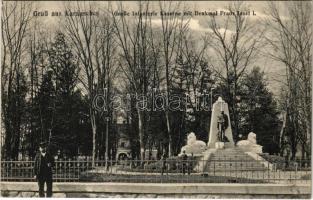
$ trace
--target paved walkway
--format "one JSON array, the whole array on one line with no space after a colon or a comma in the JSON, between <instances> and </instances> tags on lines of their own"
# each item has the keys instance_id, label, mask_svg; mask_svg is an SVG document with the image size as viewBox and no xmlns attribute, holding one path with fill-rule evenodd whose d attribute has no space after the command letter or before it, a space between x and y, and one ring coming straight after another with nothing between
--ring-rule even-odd
<instances>
[{"instance_id":1,"label":"paved walkway","mask_svg":"<svg viewBox=\"0 0 313 200\"><path fill-rule=\"evenodd\" d=\"M220 184L212 183L139 183L83 183L79 182L77 183L54 183L53 186L55 192L103 192L126 193L155 193L159 194L176 193L191 194L189 193L202 194L311 194L311 189L310 184L240 184L218 183ZM33 182L1 182L0 185L2 191L37 191L38 187L37 183Z\"/></svg>"}]
</instances>

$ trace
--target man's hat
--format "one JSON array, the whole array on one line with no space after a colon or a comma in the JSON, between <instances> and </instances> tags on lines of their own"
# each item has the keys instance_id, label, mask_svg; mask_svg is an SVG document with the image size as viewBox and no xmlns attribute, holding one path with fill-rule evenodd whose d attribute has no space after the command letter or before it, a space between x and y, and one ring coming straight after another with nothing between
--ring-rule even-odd
<instances>
[{"instance_id":1,"label":"man's hat","mask_svg":"<svg viewBox=\"0 0 313 200\"><path fill-rule=\"evenodd\" d=\"M39 143L39 147L46 147L47 146L47 142L43 141Z\"/></svg>"}]
</instances>

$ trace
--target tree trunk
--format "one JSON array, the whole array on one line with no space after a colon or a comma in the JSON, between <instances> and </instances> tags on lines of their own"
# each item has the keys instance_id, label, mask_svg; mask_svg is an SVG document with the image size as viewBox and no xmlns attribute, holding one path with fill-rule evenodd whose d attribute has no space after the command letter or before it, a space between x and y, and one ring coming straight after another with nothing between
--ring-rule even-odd
<instances>
[{"instance_id":1,"label":"tree trunk","mask_svg":"<svg viewBox=\"0 0 313 200\"><path fill-rule=\"evenodd\" d=\"M166 118L167 130L169 139L168 142L168 155L169 157L173 155L172 142L172 138L170 126L169 113L170 112L166 111Z\"/></svg>"},{"instance_id":2,"label":"tree trunk","mask_svg":"<svg viewBox=\"0 0 313 200\"><path fill-rule=\"evenodd\" d=\"M301 146L302 147L301 158L303 160L307 159L306 158L306 156L305 158L306 155L305 151L306 153L305 143L303 142Z\"/></svg>"},{"instance_id":3,"label":"tree trunk","mask_svg":"<svg viewBox=\"0 0 313 200\"><path fill-rule=\"evenodd\" d=\"M281 151L280 153L282 153L282 148L283 140L285 138L283 138L285 131L286 127L287 113L286 111L283 115L283 124L281 128L280 135L279 144L279 148Z\"/></svg>"},{"instance_id":4,"label":"tree trunk","mask_svg":"<svg viewBox=\"0 0 313 200\"><path fill-rule=\"evenodd\" d=\"M142 162L144 162L142 161L146 158L145 157L144 143L143 140L144 135L143 122L143 117L141 112L138 108L138 123L139 135L140 151L140 158Z\"/></svg>"},{"instance_id":5,"label":"tree trunk","mask_svg":"<svg viewBox=\"0 0 313 200\"><path fill-rule=\"evenodd\" d=\"M92 151L92 167L95 167L95 163L96 151L96 133L97 129L96 124L96 119L95 114L92 110L91 108L90 110L90 117L91 121L92 133L92 142L93 146Z\"/></svg>"}]
</instances>

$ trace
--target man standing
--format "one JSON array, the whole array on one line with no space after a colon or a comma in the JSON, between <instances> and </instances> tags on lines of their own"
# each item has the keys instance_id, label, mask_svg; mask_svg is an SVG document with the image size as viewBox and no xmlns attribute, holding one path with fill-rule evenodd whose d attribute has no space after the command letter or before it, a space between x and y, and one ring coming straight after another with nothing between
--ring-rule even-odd
<instances>
[{"instance_id":1,"label":"man standing","mask_svg":"<svg viewBox=\"0 0 313 200\"><path fill-rule=\"evenodd\" d=\"M35 161L34 171L35 175L35 179L37 179L39 188L39 197L45 197L44 190L44 186L46 182L47 189L46 193L46 197L52 197L52 181L53 183L52 174L52 168L54 164L54 159L47 151L46 143L42 142L41 142L39 146L39 152L36 156Z\"/></svg>"}]
</instances>

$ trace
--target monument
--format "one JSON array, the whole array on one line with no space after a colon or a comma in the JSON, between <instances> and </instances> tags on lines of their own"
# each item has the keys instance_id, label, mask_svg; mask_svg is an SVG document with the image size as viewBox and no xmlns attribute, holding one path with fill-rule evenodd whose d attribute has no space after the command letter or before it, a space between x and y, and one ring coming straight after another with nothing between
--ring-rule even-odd
<instances>
[{"instance_id":1,"label":"monument","mask_svg":"<svg viewBox=\"0 0 313 200\"><path fill-rule=\"evenodd\" d=\"M229 115L229 111L228 104L221 98L223 97L219 97L218 99L213 105L211 117L210 130L209 135L208 148L219 148L230 147L234 147L233 135L232 134L231 125Z\"/></svg>"},{"instance_id":2,"label":"monument","mask_svg":"<svg viewBox=\"0 0 313 200\"><path fill-rule=\"evenodd\" d=\"M243 162L241 165L240 170L244 171L247 170L264 170L264 167L272 169L272 165L258 155L262 152L262 146L258 145L256 141L256 134L252 132L249 133L247 140L242 140L238 142L236 148L233 139L228 105L220 96L217 101L213 104L212 109L210 125L209 138L207 145L202 141L196 139L196 135L192 132L187 136L187 144L181 148L181 153L177 156L183 156L184 153L198 157L201 162L197 162L193 167L193 170L201 173L205 173L218 170L222 172L229 170L238 170L235 165L229 164L229 160L236 160L235 162L241 161L240 159L244 158L249 160L249 162ZM219 160L219 164L217 167L211 158Z\"/></svg>"}]
</instances>

